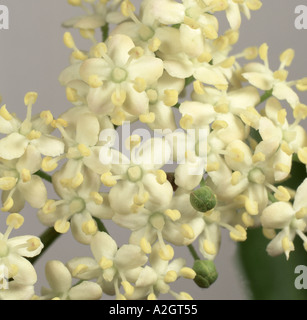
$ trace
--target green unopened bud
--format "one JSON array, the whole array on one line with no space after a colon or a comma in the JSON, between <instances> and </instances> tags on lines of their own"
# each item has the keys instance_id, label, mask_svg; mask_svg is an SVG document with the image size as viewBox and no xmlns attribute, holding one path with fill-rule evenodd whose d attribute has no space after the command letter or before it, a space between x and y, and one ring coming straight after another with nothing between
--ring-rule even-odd
<instances>
[{"instance_id":1,"label":"green unopened bud","mask_svg":"<svg viewBox=\"0 0 307 320\"><path fill-rule=\"evenodd\" d=\"M203 186L198 189L194 190L190 195L190 202L194 209L201 212L206 212L212 209L216 206L216 197L211 188L207 186Z\"/></svg>"},{"instance_id":2,"label":"green unopened bud","mask_svg":"<svg viewBox=\"0 0 307 320\"><path fill-rule=\"evenodd\" d=\"M195 260L193 267L193 269L196 273L196 275L194 279L194 281L199 287L204 288L208 288L215 282L218 277L218 275L214 262L210 260Z\"/></svg>"}]
</instances>

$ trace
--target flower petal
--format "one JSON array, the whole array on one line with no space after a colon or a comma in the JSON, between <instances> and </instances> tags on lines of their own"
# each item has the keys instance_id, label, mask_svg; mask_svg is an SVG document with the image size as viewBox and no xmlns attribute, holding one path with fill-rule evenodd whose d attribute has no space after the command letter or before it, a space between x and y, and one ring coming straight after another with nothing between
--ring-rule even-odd
<instances>
[{"instance_id":1,"label":"flower petal","mask_svg":"<svg viewBox=\"0 0 307 320\"><path fill-rule=\"evenodd\" d=\"M0 157L9 160L15 159L21 157L24 153L28 144L28 140L22 135L18 133L14 132L0 140Z\"/></svg>"}]
</instances>

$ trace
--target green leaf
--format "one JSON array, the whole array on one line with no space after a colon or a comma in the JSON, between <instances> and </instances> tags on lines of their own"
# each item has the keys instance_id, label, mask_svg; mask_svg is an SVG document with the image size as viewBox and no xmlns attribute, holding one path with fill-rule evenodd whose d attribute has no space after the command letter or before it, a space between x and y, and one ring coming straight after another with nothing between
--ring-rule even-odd
<instances>
[{"instance_id":1,"label":"green leaf","mask_svg":"<svg viewBox=\"0 0 307 320\"><path fill-rule=\"evenodd\" d=\"M307 300L307 290L299 290L295 288L295 278L300 275L295 273L295 268L299 265L303 265L307 266L307 254L303 247L302 240L297 236L294 242L295 251L290 253L290 257L287 262L285 255L274 257L269 256L266 251L266 247L269 242L262 234L262 230L258 228L249 230L246 242L238 244L238 255L243 274L246 276L247 284L252 299L257 300Z\"/></svg>"}]
</instances>

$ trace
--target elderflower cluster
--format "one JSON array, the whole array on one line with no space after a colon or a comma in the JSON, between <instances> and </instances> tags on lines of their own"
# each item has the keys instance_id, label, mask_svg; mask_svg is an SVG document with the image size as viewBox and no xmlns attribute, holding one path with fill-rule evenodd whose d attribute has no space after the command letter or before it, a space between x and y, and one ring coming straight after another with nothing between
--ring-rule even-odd
<instances>
[{"instance_id":1,"label":"elderflower cluster","mask_svg":"<svg viewBox=\"0 0 307 320\"><path fill-rule=\"evenodd\" d=\"M22 121L4 105L0 108L0 132L5 136L0 139L0 188L2 192L2 212L7 215L7 231L0 233L0 262L8 271L8 284L0 289L0 299L77 300L95 300L109 294L117 299L156 299L170 293L175 299L193 299L186 291L174 292L172 284L181 278L193 280L199 287L207 288L216 280L217 274L213 262L219 252L222 228L228 231L230 241L242 242L247 239L249 228L262 228L264 236L270 240L266 250L271 257L283 254L289 259L295 236L300 237L307 251L307 180L304 176L295 190L287 186L287 181L296 173L291 171L295 162L307 166L307 134L301 123L307 116L307 106L300 101L298 91L307 91L307 78L288 81L288 69L294 58L294 50L288 48L279 56L280 66L276 71L270 68L267 43L236 52L235 45L239 38L242 15L250 20L252 11L262 8L261 0L142 0L139 11L130 0L68 0L69 5L82 8L83 14L64 22L63 27L77 29L89 43L87 49L80 49L68 29L63 35L64 44L71 50L70 63L58 77L72 106L56 119L48 109L33 116L32 111L38 93L30 92L25 95L26 119ZM71 232L76 242L90 247L92 256L74 258L68 261L51 260L46 265L46 278L50 287L34 293L37 279L31 258L43 253L43 237L24 236L8 239L12 229L20 228L24 219L22 211L26 203L36 210L40 222L58 234ZM110 234L104 225L105 220L130 231L126 244L119 246L116 234ZM194 265L177 255L177 247L188 246L194 253ZM131 123L139 123L143 129L124 136L118 133ZM224 13L230 26L225 32L220 32L218 16ZM48 196L46 184L52 182L57 197ZM175 169L171 172L165 170L169 163ZM122 149L115 143L119 136Z\"/></svg>"}]
</instances>

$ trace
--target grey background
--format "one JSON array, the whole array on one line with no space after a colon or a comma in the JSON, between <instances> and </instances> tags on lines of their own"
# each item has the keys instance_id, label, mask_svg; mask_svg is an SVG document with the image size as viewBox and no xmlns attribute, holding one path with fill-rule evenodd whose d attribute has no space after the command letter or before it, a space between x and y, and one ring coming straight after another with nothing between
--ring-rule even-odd
<instances>
[{"instance_id":1,"label":"grey background","mask_svg":"<svg viewBox=\"0 0 307 320\"><path fill-rule=\"evenodd\" d=\"M63 45L62 38L64 30L61 26L62 22L78 14L80 9L69 6L65 0L55 0L51 1L41 0L1 0L0 4L7 5L9 9L9 30L0 30L0 94L3 98L2 104L7 104L8 111L17 113L21 118L25 116L26 108L23 104L24 95L28 91L36 91L40 94L34 108L34 113L49 109L57 116L72 106L66 101L64 88L59 85L57 78L62 69L68 66L70 50ZM276 69L279 64L279 54L284 50L290 47L295 49L296 55L293 63L290 68L289 80L293 80L307 76L306 54L307 30L296 30L294 26L295 15L294 11L296 6L303 4L304 0L264 0L262 10L252 13L252 18L249 22L243 16L239 43L235 46L233 53L239 52L245 47L257 45L267 42L269 46L270 65ZM198 288L190 281L185 280L179 281L174 288L175 291L187 291L196 299L249 299L248 291L236 261L236 246L230 241L227 233L223 233L221 250L216 260L219 277L216 283L208 290L202 290ZM65 263L72 257L90 255L89 247L76 243L69 233L60 238L54 245L38 262L36 266L38 281L36 288L38 295L41 285L47 285L44 274L44 267L47 260L58 259ZM32 234L39 235L45 228L36 220L36 210L26 206L22 213L25 218L25 224L21 229L13 232L12 236L20 234ZM112 224L106 223L112 234L120 245L126 242L128 234ZM192 265L192 260L186 247L175 252L187 259ZM0 213L0 230L4 233L6 213ZM80 48L86 48L90 43L82 41L80 37L75 37L76 41ZM53 197L52 189L48 186L49 198ZM307 103L305 94L301 94L302 102ZM102 299L110 299L106 295ZM141 3L136 0L135 4Z\"/></svg>"}]
</instances>

